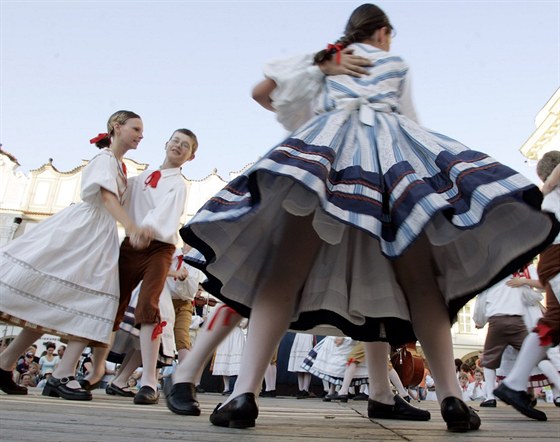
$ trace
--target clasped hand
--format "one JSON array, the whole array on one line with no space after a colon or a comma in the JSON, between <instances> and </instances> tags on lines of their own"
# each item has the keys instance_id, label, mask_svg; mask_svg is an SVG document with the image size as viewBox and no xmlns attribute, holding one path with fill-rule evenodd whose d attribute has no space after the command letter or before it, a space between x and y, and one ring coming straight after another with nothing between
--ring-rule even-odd
<instances>
[{"instance_id":1,"label":"clasped hand","mask_svg":"<svg viewBox=\"0 0 560 442\"><path fill-rule=\"evenodd\" d=\"M144 249L149 246L150 243L154 237L154 234L151 228L145 227L140 227L136 226L130 230L128 234L132 247L139 249Z\"/></svg>"}]
</instances>

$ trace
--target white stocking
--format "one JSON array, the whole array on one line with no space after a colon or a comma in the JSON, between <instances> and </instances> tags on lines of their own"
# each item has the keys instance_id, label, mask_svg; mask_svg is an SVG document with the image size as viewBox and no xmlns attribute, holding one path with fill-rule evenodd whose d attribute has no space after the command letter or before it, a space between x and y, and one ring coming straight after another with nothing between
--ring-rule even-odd
<instances>
[{"instance_id":1,"label":"white stocking","mask_svg":"<svg viewBox=\"0 0 560 442\"><path fill-rule=\"evenodd\" d=\"M540 346L540 341L538 335L533 332L527 335L520 350L513 368L504 381L505 384L510 388L517 391L524 391L526 390L531 371L536 367L539 362L545 358L548 347L544 347Z\"/></svg>"},{"instance_id":2,"label":"white stocking","mask_svg":"<svg viewBox=\"0 0 560 442\"><path fill-rule=\"evenodd\" d=\"M161 334L156 339L152 340L152 334L157 324L141 324L140 333L140 345L143 371L142 369L141 385L151 387L157 391L158 380L157 377L157 363L161 339Z\"/></svg>"},{"instance_id":3,"label":"white stocking","mask_svg":"<svg viewBox=\"0 0 560 442\"><path fill-rule=\"evenodd\" d=\"M264 378L265 380L266 391L272 391L276 389L277 367L276 365L270 364L266 370Z\"/></svg>"},{"instance_id":4,"label":"white stocking","mask_svg":"<svg viewBox=\"0 0 560 442\"><path fill-rule=\"evenodd\" d=\"M309 391L311 380L311 374L309 373L298 372L298 386L300 391Z\"/></svg>"},{"instance_id":5,"label":"white stocking","mask_svg":"<svg viewBox=\"0 0 560 442\"><path fill-rule=\"evenodd\" d=\"M545 359L538 363L539 368L545 375L549 381L552 385L553 393L553 398L560 397L560 375L558 371L551 362L550 360Z\"/></svg>"},{"instance_id":6,"label":"white stocking","mask_svg":"<svg viewBox=\"0 0 560 442\"><path fill-rule=\"evenodd\" d=\"M370 399L390 405L394 405L394 396L390 385L387 371L389 347L389 344L382 342L365 342L364 344L369 377L369 395Z\"/></svg>"},{"instance_id":7,"label":"white stocking","mask_svg":"<svg viewBox=\"0 0 560 442\"><path fill-rule=\"evenodd\" d=\"M345 373L344 372L343 382L339 390L339 394L343 395L347 395L349 392L349 388L352 380L357 369L357 364L353 362L346 366Z\"/></svg>"},{"instance_id":8,"label":"white stocking","mask_svg":"<svg viewBox=\"0 0 560 442\"><path fill-rule=\"evenodd\" d=\"M298 295L306 280L318 250L321 243L317 235L311 226L311 217L304 218L287 215L278 249L269 262L268 278L263 281L254 298L246 343L240 368L240 373L233 392L224 405L230 400L244 393L251 392L257 395L261 388L264 375L276 348L289 325L297 299Z\"/></svg>"},{"instance_id":9,"label":"white stocking","mask_svg":"<svg viewBox=\"0 0 560 442\"><path fill-rule=\"evenodd\" d=\"M25 328L19 334L0 355L0 368L6 371L10 371L14 370L18 359L31 345L41 337L43 333L31 329Z\"/></svg>"},{"instance_id":10,"label":"white stocking","mask_svg":"<svg viewBox=\"0 0 560 442\"><path fill-rule=\"evenodd\" d=\"M93 384L101 380L105 374L106 368L106 361L115 336L115 331L111 335L110 341L106 347L93 347L92 352L92 359L93 367L92 372L87 374L89 375L85 378L92 384Z\"/></svg>"},{"instance_id":11,"label":"white stocking","mask_svg":"<svg viewBox=\"0 0 560 442\"><path fill-rule=\"evenodd\" d=\"M452 396L462 400L461 390L456 375L451 334L451 325L447 308L443 295L440 291L435 279L437 272L434 268L429 253L428 242L425 234L394 264L398 280L404 292L408 302L414 331L420 342L429 364L432 375L437 386L437 398L440 403L444 398Z\"/></svg>"},{"instance_id":12,"label":"white stocking","mask_svg":"<svg viewBox=\"0 0 560 442\"><path fill-rule=\"evenodd\" d=\"M53 377L59 379L66 377L75 376L76 372L76 368L86 346L86 341L69 341L64 354L64 357L60 360L52 374ZM70 388L80 388L80 384L75 380L66 384Z\"/></svg>"},{"instance_id":13,"label":"white stocking","mask_svg":"<svg viewBox=\"0 0 560 442\"><path fill-rule=\"evenodd\" d=\"M183 361L187 356L187 355L189 352L189 350L185 348L186 349L182 349L178 350L178 359L179 363Z\"/></svg>"},{"instance_id":14,"label":"white stocking","mask_svg":"<svg viewBox=\"0 0 560 442\"><path fill-rule=\"evenodd\" d=\"M222 375L224 386L223 390L224 392L229 391L230 387L230 376Z\"/></svg>"},{"instance_id":15,"label":"white stocking","mask_svg":"<svg viewBox=\"0 0 560 442\"><path fill-rule=\"evenodd\" d=\"M496 399L494 395L493 391L496 387L496 370L484 367L483 370L485 381L485 386L484 390L485 394L485 400L494 400Z\"/></svg>"},{"instance_id":16,"label":"white stocking","mask_svg":"<svg viewBox=\"0 0 560 442\"><path fill-rule=\"evenodd\" d=\"M208 318L203 327L199 332L192 348L189 352L188 357L179 363L176 368L173 375L173 383L179 383L189 382L197 385L200 381L204 369L208 361L217 347L225 338L241 321L242 317L230 308L225 307L215 309Z\"/></svg>"},{"instance_id":17,"label":"white stocking","mask_svg":"<svg viewBox=\"0 0 560 442\"><path fill-rule=\"evenodd\" d=\"M404 398L408 395L408 392L404 387L400 378L398 374L394 368L391 368L388 373L389 378L391 382L396 388L400 396Z\"/></svg>"},{"instance_id":18,"label":"white stocking","mask_svg":"<svg viewBox=\"0 0 560 442\"><path fill-rule=\"evenodd\" d=\"M142 358L140 350L131 348L126 354L122 364L119 369L117 376L113 379L111 383L116 386L122 389L128 386L128 380L132 375L136 369L140 366L142 362Z\"/></svg>"}]
</instances>

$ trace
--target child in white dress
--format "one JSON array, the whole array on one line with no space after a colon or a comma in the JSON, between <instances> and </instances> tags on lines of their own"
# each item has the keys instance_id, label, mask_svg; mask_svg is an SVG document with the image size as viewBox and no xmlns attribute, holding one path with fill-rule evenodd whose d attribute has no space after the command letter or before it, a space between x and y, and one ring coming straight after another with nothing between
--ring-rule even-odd
<instances>
[{"instance_id":1,"label":"child in white dress","mask_svg":"<svg viewBox=\"0 0 560 442\"><path fill-rule=\"evenodd\" d=\"M91 400L91 394L82 389L74 377L76 365L89 340L105 346L109 343L119 298L118 277L119 242L116 220L123 225L134 247L145 247L151 238L151 229L137 226L121 206L127 195L127 180L123 157L128 150L135 149L143 138L143 125L140 117L131 111L118 111L109 118L107 125L108 134L102 134L90 141L103 150L86 165L82 173L81 194L82 202L72 205L37 225L34 229L11 242L0 250L0 284L2 292L0 299L0 319L25 328L0 356L0 389L9 394L27 394L27 389L15 386L10 375L18 356L45 332L56 334L69 340L64 356L47 382L43 394L73 400Z\"/></svg>"}]
</instances>

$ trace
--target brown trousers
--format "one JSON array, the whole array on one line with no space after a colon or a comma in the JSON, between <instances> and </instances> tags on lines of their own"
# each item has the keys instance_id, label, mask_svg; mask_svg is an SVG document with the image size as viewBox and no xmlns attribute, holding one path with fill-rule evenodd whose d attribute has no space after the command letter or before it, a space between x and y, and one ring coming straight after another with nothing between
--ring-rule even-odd
<instances>
[{"instance_id":1,"label":"brown trousers","mask_svg":"<svg viewBox=\"0 0 560 442\"><path fill-rule=\"evenodd\" d=\"M156 324L161 322L159 307L159 299L165 283L175 249L174 245L153 240L146 249L140 250L134 249L130 244L128 236L120 246L119 269L120 301L113 330L118 330L126 309L130 301L132 292L141 281L142 283L135 312L135 324Z\"/></svg>"},{"instance_id":2,"label":"brown trousers","mask_svg":"<svg viewBox=\"0 0 560 442\"><path fill-rule=\"evenodd\" d=\"M172 299L175 312L174 335L177 350L185 349L190 350L192 346L189 330L192 322L192 317L194 308L192 302L188 300Z\"/></svg>"}]
</instances>

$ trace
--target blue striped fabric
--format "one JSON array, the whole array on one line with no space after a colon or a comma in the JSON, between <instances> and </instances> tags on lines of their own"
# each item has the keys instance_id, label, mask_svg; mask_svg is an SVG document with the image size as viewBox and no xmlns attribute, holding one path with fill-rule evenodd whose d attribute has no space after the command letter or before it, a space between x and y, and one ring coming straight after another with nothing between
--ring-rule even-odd
<instances>
[{"instance_id":1,"label":"blue striped fabric","mask_svg":"<svg viewBox=\"0 0 560 442\"><path fill-rule=\"evenodd\" d=\"M181 231L182 238L195 248L185 260L207 274L207 290L246 316L251 310L251 300L247 296L257 291L259 272L265 271L266 248L275 234L274 220L281 218L286 211L323 211L315 214L321 221L313 225L321 239L336 251L331 256L351 256L351 249L362 247L358 243L337 249L337 232L346 231L347 237L360 238L361 232L366 232L369 257L360 257L367 262L384 257L393 260L402 255L425 232L434 249L426 254L437 255L439 272L437 278L452 318L471 297L527 262L549 243L559 228L539 211L542 196L534 184L513 170L485 154L469 149L458 141L422 127L397 111L407 67L399 57L357 45L354 53L375 55L375 64L366 80L340 76L328 77L314 104L317 114L267 153L248 170L211 198ZM400 312L397 292L383 301L383 316L356 317L356 309L369 309L371 293L354 294L350 285L325 294L303 293L302 301L308 310L296 312L292 328L300 331L322 324L333 324L348 335L361 340L393 339L403 342L414 338L410 324ZM342 269L333 263L332 273L341 273L337 281L364 280L358 269ZM502 237L497 230L502 220L512 223ZM338 304L340 296L348 296L348 313ZM300 207L291 200L295 194L305 200ZM491 222L484 222L491 211L500 206L506 210L493 211ZM360 235L347 233L349 228L359 230ZM319 287L324 274L317 275ZM315 286L309 280L305 288Z\"/></svg>"}]
</instances>

